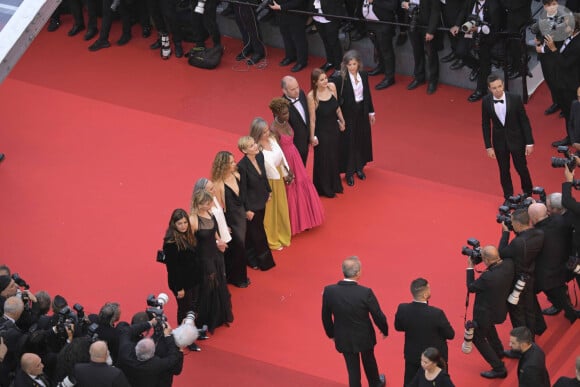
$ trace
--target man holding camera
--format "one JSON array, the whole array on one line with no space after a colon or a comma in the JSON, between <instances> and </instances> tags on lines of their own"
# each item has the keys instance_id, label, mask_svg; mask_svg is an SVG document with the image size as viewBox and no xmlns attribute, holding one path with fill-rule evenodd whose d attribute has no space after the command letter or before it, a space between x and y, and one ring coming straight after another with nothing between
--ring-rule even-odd
<instances>
[{"instance_id":1,"label":"man holding camera","mask_svg":"<svg viewBox=\"0 0 580 387\"><path fill-rule=\"evenodd\" d=\"M545 359L545 355L542 349L533 342L533 333L525 327L515 327L510 333L510 346L513 352L521 354L518 366L518 387L550 387L550 381L548 372L546 368Z\"/></svg>"},{"instance_id":2,"label":"man holding camera","mask_svg":"<svg viewBox=\"0 0 580 387\"><path fill-rule=\"evenodd\" d=\"M495 246L489 245L483 248L481 254L483 262L487 268L476 281L475 277L473 260L468 256L467 281L467 288L469 293L475 293L475 298L473 310L474 327L473 338L473 343L482 356L493 368L489 371L481 372L482 377L491 379L496 378L506 378L507 370L501 358L503 354L503 347L494 325L504 323L508 311L506 299L511 289L514 273L514 265L512 260L502 260Z\"/></svg>"},{"instance_id":3,"label":"man holding camera","mask_svg":"<svg viewBox=\"0 0 580 387\"><path fill-rule=\"evenodd\" d=\"M426 348L433 347L437 348L440 352L443 359L448 362L448 351L447 340L453 339L455 335L455 331L450 324L445 314L441 309L428 305L428 301L431 297L430 286L426 279L422 278L418 278L413 280L410 287L413 298L413 302L409 303L403 303L399 305L395 316L395 330L405 332L405 343L404 348L405 366L404 385L409 384L417 372L421 367L421 355Z\"/></svg>"},{"instance_id":4,"label":"man holding camera","mask_svg":"<svg viewBox=\"0 0 580 387\"><path fill-rule=\"evenodd\" d=\"M506 201L514 193L510 170L510 156L513 160L514 167L520 176L522 189L526 196L531 195L533 186L527 164L526 157L532 154L534 147L534 141L531 126L520 96L504 92L504 82L498 75L492 74L487 79L488 87L491 93L485 96L482 101L482 125L484 142L488 157L497 160L504 197Z\"/></svg>"},{"instance_id":5,"label":"man holding camera","mask_svg":"<svg viewBox=\"0 0 580 387\"><path fill-rule=\"evenodd\" d=\"M572 246L572 255L578 258L580 249L580 205L571 194L572 186L578 187L577 183L574 179L574 171L571 171L566 167L564 171L566 181L562 185L562 204L572 216L572 220L574 229ZM573 273L572 276L575 276L577 282L580 287L580 275L577 273ZM576 164L580 163L580 158L575 155Z\"/></svg>"}]
</instances>

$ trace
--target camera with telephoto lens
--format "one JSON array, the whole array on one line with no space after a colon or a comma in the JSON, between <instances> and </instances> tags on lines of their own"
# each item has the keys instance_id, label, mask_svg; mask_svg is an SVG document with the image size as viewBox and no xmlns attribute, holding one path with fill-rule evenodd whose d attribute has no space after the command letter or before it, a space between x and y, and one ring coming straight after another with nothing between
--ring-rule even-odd
<instances>
[{"instance_id":1,"label":"camera with telephoto lens","mask_svg":"<svg viewBox=\"0 0 580 387\"><path fill-rule=\"evenodd\" d=\"M532 189L532 194L537 195L539 196L539 200L536 200L536 203L546 203L546 193L544 188L539 186L537 186Z\"/></svg>"},{"instance_id":2,"label":"camera with telephoto lens","mask_svg":"<svg viewBox=\"0 0 580 387\"><path fill-rule=\"evenodd\" d=\"M510 213L511 213L509 206L505 206L503 205L498 208L499 214L496 215L496 222L499 224L504 223L508 229L508 230L513 231L513 226L511 217Z\"/></svg>"},{"instance_id":3,"label":"camera with telephoto lens","mask_svg":"<svg viewBox=\"0 0 580 387\"><path fill-rule=\"evenodd\" d=\"M166 326L167 317L165 315L163 309L164 305L168 302L169 298L167 294L161 293L156 297L152 294L148 295L146 302L147 302L148 307L146 310L147 315L150 320L155 318L157 320L157 324L154 326L154 330L153 337L158 338L163 337L163 332Z\"/></svg>"},{"instance_id":4,"label":"camera with telephoto lens","mask_svg":"<svg viewBox=\"0 0 580 387\"><path fill-rule=\"evenodd\" d=\"M471 261L476 265L482 262L482 258L480 242L474 238L470 238L466 241L469 246L463 246L460 254L470 257ZM468 247L471 246L472 248Z\"/></svg>"},{"instance_id":5,"label":"camera with telephoto lens","mask_svg":"<svg viewBox=\"0 0 580 387\"><path fill-rule=\"evenodd\" d=\"M18 273L14 273L12 276L12 278L17 285L21 288L25 290L29 290L30 287L25 280L21 277L20 277Z\"/></svg>"},{"instance_id":6,"label":"camera with telephoto lens","mask_svg":"<svg viewBox=\"0 0 580 387\"><path fill-rule=\"evenodd\" d=\"M525 273L521 273L518 278L515 284L511 294L509 295L507 301L511 304L516 306L519 302L521 292L525 289L526 283L529 279L529 275Z\"/></svg>"},{"instance_id":7,"label":"camera with telephoto lens","mask_svg":"<svg viewBox=\"0 0 580 387\"><path fill-rule=\"evenodd\" d=\"M580 258L576 256L570 256L566 264L567 269L571 271L577 275L580 275Z\"/></svg>"},{"instance_id":8,"label":"camera with telephoto lens","mask_svg":"<svg viewBox=\"0 0 580 387\"><path fill-rule=\"evenodd\" d=\"M508 206L510 210L525 209L529 207L534 201L533 199L529 198L527 194L523 193L519 193L521 194L509 196L507 200L507 206Z\"/></svg>"},{"instance_id":9,"label":"camera with telephoto lens","mask_svg":"<svg viewBox=\"0 0 580 387\"><path fill-rule=\"evenodd\" d=\"M77 382L74 376L70 375L66 377L55 386L58 387L73 387L75 386Z\"/></svg>"},{"instance_id":10,"label":"camera with telephoto lens","mask_svg":"<svg viewBox=\"0 0 580 387\"><path fill-rule=\"evenodd\" d=\"M557 146L557 152L566 156L562 158L560 157L551 157L551 164L553 168L562 168L566 166L571 173L576 166L576 160L573 154L570 154L569 150L567 146Z\"/></svg>"},{"instance_id":11,"label":"camera with telephoto lens","mask_svg":"<svg viewBox=\"0 0 580 387\"><path fill-rule=\"evenodd\" d=\"M420 9L418 4L416 4L409 2L409 6L407 12L408 12L409 22L409 30L410 32L414 32L416 30L418 21L419 13Z\"/></svg>"},{"instance_id":12,"label":"camera with telephoto lens","mask_svg":"<svg viewBox=\"0 0 580 387\"><path fill-rule=\"evenodd\" d=\"M186 316L184 320L183 324L188 324L194 326L195 326L195 320L196 316L195 312L191 311L189 311ZM200 340L204 340L210 338L207 336L208 326L204 324L202 328L198 328L198 339Z\"/></svg>"},{"instance_id":13,"label":"camera with telephoto lens","mask_svg":"<svg viewBox=\"0 0 580 387\"><path fill-rule=\"evenodd\" d=\"M480 33L487 35L490 33L490 29L489 24L480 19L478 15L472 14L467 17L466 23L462 24L460 28L463 33L469 33L473 27L480 27Z\"/></svg>"},{"instance_id":14,"label":"camera with telephoto lens","mask_svg":"<svg viewBox=\"0 0 580 387\"><path fill-rule=\"evenodd\" d=\"M464 341L461 348L463 353L468 354L472 352L473 347L473 343L472 343L474 335L474 330L477 326L476 322L474 321L468 320L465 324L464 337Z\"/></svg>"},{"instance_id":15,"label":"camera with telephoto lens","mask_svg":"<svg viewBox=\"0 0 580 387\"><path fill-rule=\"evenodd\" d=\"M76 316L66 304L58 313L57 316L57 321L55 326L57 335L63 338L68 338L67 330L74 329L74 325L76 321Z\"/></svg>"},{"instance_id":16,"label":"camera with telephoto lens","mask_svg":"<svg viewBox=\"0 0 580 387\"><path fill-rule=\"evenodd\" d=\"M198 14L203 15L205 11L205 8L206 0L199 0L196 5L194 9L194 12Z\"/></svg>"}]
</instances>

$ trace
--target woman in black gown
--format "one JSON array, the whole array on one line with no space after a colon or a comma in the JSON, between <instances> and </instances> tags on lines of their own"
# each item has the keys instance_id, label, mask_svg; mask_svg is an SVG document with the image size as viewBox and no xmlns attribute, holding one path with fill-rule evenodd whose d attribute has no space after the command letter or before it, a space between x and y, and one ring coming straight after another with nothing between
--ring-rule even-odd
<instances>
[{"instance_id":1,"label":"woman in black gown","mask_svg":"<svg viewBox=\"0 0 580 387\"><path fill-rule=\"evenodd\" d=\"M219 151L215 158L212 167L212 178L216 192L216 196L225 212L226 221L231 230L231 234L232 240L228 243L228 247L225 252L226 273L228 282L240 288L247 288L251 282L247 276L247 263L245 247L246 229L246 213L240 193L240 178L234 157L230 152L224 151Z\"/></svg>"},{"instance_id":2,"label":"woman in black gown","mask_svg":"<svg viewBox=\"0 0 580 387\"><path fill-rule=\"evenodd\" d=\"M197 326L207 325L209 333L213 333L215 328L233 321L231 298L227 285L225 271L225 267L222 252L226 249L226 244L220 240L217 231L217 223L210 211L213 205L213 196L206 191L199 191L194 194L193 207L193 213L190 218L191 226L197 240L197 254L201 263L202 271L202 280L197 310L198 314L196 321Z\"/></svg>"},{"instance_id":3,"label":"woman in black gown","mask_svg":"<svg viewBox=\"0 0 580 387\"><path fill-rule=\"evenodd\" d=\"M421 356L421 365L422 369L419 369L417 373L407 387L430 387L434 386L441 387L455 387L446 370L447 366L445 361L441 356L439 350L433 347L430 347L425 350Z\"/></svg>"},{"instance_id":4,"label":"woman in black gown","mask_svg":"<svg viewBox=\"0 0 580 387\"><path fill-rule=\"evenodd\" d=\"M319 195L334 198L337 193L342 193L343 189L340 177L339 155L340 139L340 131L345 131L345 122L337 100L336 86L328 81L326 74L316 67L311 74L312 89L308 94L307 99L310 116L310 142L314 147L314 158L313 181Z\"/></svg>"}]
</instances>

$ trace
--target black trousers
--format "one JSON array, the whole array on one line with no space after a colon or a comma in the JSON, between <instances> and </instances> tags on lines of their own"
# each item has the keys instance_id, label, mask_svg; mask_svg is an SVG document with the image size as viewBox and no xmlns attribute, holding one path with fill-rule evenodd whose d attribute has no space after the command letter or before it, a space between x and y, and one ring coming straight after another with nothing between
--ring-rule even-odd
<instances>
[{"instance_id":1,"label":"black trousers","mask_svg":"<svg viewBox=\"0 0 580 387\"><path fill-rule=\"evenodd\" d=\"M315 22L316 27L322 40L325 50L327 63L333 63L335 70L340 70L340 65L342 61L342 48L338 37L340 24L338 21L333 20L328 23L323 23Z\"/></svg>"},{"instance_id":2,"label":"black trousers","mask_svg":"<svg viewBox=\"0 0 580 387\"><path fill-rule=\"evenodd\" d=\"M515 151L512 151L505 149L500 150L494 149L495 152L500 174L500 179L505 199L514 194L514 193L510 170L510 155L513 162L514 166L520 177L522 190L527 193L531 192L533 187L529 171L528 172L527 162L525 154L525 148L522 148Z\"/></svg>"},{"instance_id":3,"label":"black trousers","mask_svg":"<svg viewBox=\"0 0 580 387\"><path fill-rule=\"evenodd\" d=\"M543 316L535 293L533 290L533 281L528 280L526 286L522 292L521 292L519 301L517 305L508 304L508 309L512 327L526 326L532 333L532 335L540 335L545 331L547 327Z\"/></svg>"},{"instance_id":4,"label":"black trousers","mask_svg":"<svg viewBox=\"0 0 580 387\"><path fill-rule=\"evenodd\" d=\"M308 44L305 27L306 21L306 17L298 17L290 16L283 12L278 12L278 20L280 32L283 40L286 58L296 59L297 63L306 65L308 61Z\"/></svg>"},{"instance_id":5,"label":"black trousers","mask_svg":"<svg viewBox=\"0 0 580 387\"><path fill-rule=\"evenodd\" d=\"M566 318L573 319L576 314L574 307L572 306L570 298L568 293L568 289L566 285L561 286L545 290L544 291L548 299L556 308L564 310Z\"/></svg>"},{"instance_id":6,"label":"black trousers","mask_svg":"<svg viewBox=\"0 0 580 387\"><path fill-rule=\"evenodd\" d=\"M194 39L197 46L204 46L208 34L212 39L213 45L216 46L221 45L221 35L217 21L217 0L207 0L204 7L204 13L200 14L196 12L192 12L192 24L196 35ZM195 8L197 3L193 3Z\"/></svg>"},{"instance_id":7,"label":"black trousers","mask_svg":"<svg viewBox=\"0 0 580 387\"><path fill-rule=\"evenodd\" d=\"M493 370L500 371L505 370L505 366L499 355L503 353L503 346L498 336L496 328L494 324L483 321L484 322L477 321L477 327L474 329L473 344L487 362L491 365Z\"/></svg>"},{"instance_id":8,"label":"black trousers","mask_svg":"<svg viewBox=\"0 0 580 387\"><path fill-rule=\"evenodd\" d=\"M82 9L83 5L81 0L69 0L68 3L70 10L74 20L74 25L85 26L84 18ZM97 5L95 0L87 0L88 16L88 28L91 29L97 28Z\"/></svg>"},{"instance_id":9,"label":"black trousers","mask_svg":"<svg viewBox=\"0 0 580 387\"><path fill-rule=\"evenodd\" d=\"M180 325L182 321L186 316L189 311L197 311L197 306L199 295L200 286L198 285L190 289L184 289L184 296L180 299L176 298L177 304L177 324ZM174 294L176 297L177 295L175 292Z\"/></svg>"},{"instance_id":10,"label":"black trousers","mask_svg":"<svg viewBox=\"0 0 580 387\"><path fill-rule=\"evenodd\" d=\"M260 258L268 254L272 255L269 247L264 227L265 208L264 209L254 211L254 216L251 221L247 220L246 236L245 245L247 261L248 266L253 267L251 268L259 267Z\"/></svg>"},{"instance_id":11,"label":"black trousers","mask_svg":"<svg viewBox=\"0 0 580 387\"><path fill-rule=\"evenodd\" d=\"M156 27L159 33L167 34L172 33L173 37L173 42L177 44L182 42L183 38L182 34L179 28L177 28L177 21L176 0L148 0L148 7Z\"/></svg>"},{"instance_id":12,"label":"black trousers","mask_svg":"<svg viewBox=\"0 0 580 387\"><path fill-rule=\"evenodd\" d=\"M409 31L408 36L412 47L414 62L414 70L413 74L415 79L422 82L422 81L429 80L429 82L438 82L439 76L439 62L438 51L435 42L436 36L432 41L428 42L425 41L425 30L421 28L417 28L414 32Z\"/></svg>"},{"instance_id":13,"label":"black trousers","mask_svg":"<svg viewBox=\"0 0 580 387\"><path fill-rule=\"evenodd\" d=\"M114 0L102 0L102 23L100 32L99 36L99 40L108 41L113 19L113 12L111 9L111 5ZM122 25L122 35L131 35L131 30L132 24L130 19L129 10L126 0L121 0L118 10L121 17Z\"/></svg>"},{"instance_id":14,"label":"black trousers","mask_svg":"<svg viewBox=\"0 0 580 387\"><path fill-rule=\"evenodd\" d=\"M243 46L242 52L246 54L265 55L265 48L261 37L261 33L257 19L254 10L254 8L249 5L241 5L237 4L234 6L235 20L242 36Z\"/></svg>"},{"instance_id":15,"label":"black trousers","mask_svg":"<svg viewBox=\"0 0 580 387\"><path fill-rule=\"evenodd\" d=\"M469 38L461 37L457 43L454 51L459 58L469 67L473 69L479 68L480 72L477 81L476 89L484 93L487 93L487 78L491 72L491 48L492 42L483 37L480 36L479 45L475 48L476 38ZM471 53L476 48L478 56L477 58Z\"/></svg>"},{"instance_id":16,"label":"black trousers","mask_svg":"<svg viewBox=\"0 0 580 387\"><path fill-rule=\"evenodd\" d=\"M380 383L379 374L373 347L369 350L358 353L343 353L345 360L349 377L349 387L361 387L361 372L360 368L361 358L363 366L369 385L370 386L378 386Z\"/></svg>"},{"instance_id":17,"label":"black trousers","mask_svg":"<svg viewBox=\"0 0 580 387\"><path fill-rule=\"evenodd\" d=\"M393 39L395 35L395 27L391 25L387 25L375 23L368 23L368 27L369 33L374 33L375 37L373 42L377 53L378 53L378 63L380 67L384 69L385 79L393 79L395 75L395 53L393 45Z\"/></svg>"},{"instance_id":18,"label":"black trousers","mask_svg":"<svg viewBox=\"0 0 580 387\"><path fill-rule=\"evenodd\" d=\"M522 28L531 18L531 9L529 5L515 10L506 10L505 23L505 32L513 34L519 34ZM521 38L513 36L515 37L509 37L506 46L507 50L506 53L508 62L515 71L519 70L522 58L522 53Z\"/></svg>"}]
</instances>

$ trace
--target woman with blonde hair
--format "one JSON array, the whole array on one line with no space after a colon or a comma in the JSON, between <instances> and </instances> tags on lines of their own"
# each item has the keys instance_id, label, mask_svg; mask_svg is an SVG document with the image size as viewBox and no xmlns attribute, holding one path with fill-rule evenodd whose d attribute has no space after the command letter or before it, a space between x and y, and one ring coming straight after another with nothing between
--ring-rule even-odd
<instances>
[{"instance_id":1,"label":"woman with blonde hair","mask_svg":"<svg viewBox=\"0 0 580 387\"><path fill-rule=\"evenodd\" d=\"M252 122L250 128L250 135L258 145L264 156L265 171L271 188L271 199L267 202L266 207L264 221L264 225L270 249L275 250L282 250L284 246L289 246L291 241L291 231L285 186L285 182L289 182L289 168L281 148L275 138L270 132L269 126L264 119L257 117Z\"/></svg>"}]
</instances>

